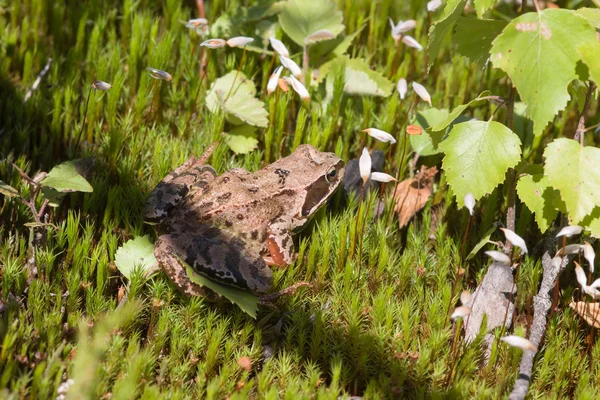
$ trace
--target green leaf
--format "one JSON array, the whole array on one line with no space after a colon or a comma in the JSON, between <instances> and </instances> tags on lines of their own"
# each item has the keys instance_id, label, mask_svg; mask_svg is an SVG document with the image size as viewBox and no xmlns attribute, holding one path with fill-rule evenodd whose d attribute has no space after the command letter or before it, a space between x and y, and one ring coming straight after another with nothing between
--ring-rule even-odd
<instances>
[{"instance_id":1,"label":"green leaf","mask_svg":"<svg viewBox=\"0 0 600 400\"><path fill-rule=\"evenodd\" d=\"M255 97L256 93L256 89L254 83L250 80L241 72L238 75L234 82L236 71L232 71L224 76L219 78L212 84L205 100L205 104L212 112L216 112L220 107L225 111L234 123L241 121L248 124L261 127L268 127L268 115L264 103ZM235 85L228 99L226 98L233 84Z\"/></svg>"},{"instance_id":2,"label":"green leaf","mask_svg":"<svg viewBox=\"0 0 600 400\"><path fill-rule=\"evenodd\" d=\"M483 246L489 242L492 234L496 231L497 227L494 225L486 232L481 240L476 244L467 257L466 260L470 260L472 258L480 251Z\"/></svg>"},{"instance_id":3,"label":"green leaf","mask_svg":"<svg viewBox=\"0 0 600 400\"><path fill-rule=\"evenodd\" d=\"M490 56L490 50L492 46L492 42L502 31L507 25L506 21L473 18L459 17L456 24L456 29L452 39L458 44L457 49L459 53L468 58L471 62L478 63L482 68Z\"/></svg>"},{"instance_id":4,"label":"green leaf","mask_svg":"<svg viewBox=\"0 0 600 400\"><path fill-rule=\"evenodd\" d=\"M432 141L434 148L438 148L437 147L443 138L446 128L451 124L469 107L478 105L485 101L484 97L490 96L490 91L484 91L476 98L472 100L466 104L457 106L448 114L446 118L438 122L434 125L429 128L428 131L431 135Z\"/></svg>"},{"instance_id":5,"label":"green leaf","mask_svg":"<svg viewBox=\"0 0 600 400\"><path fill-rule=\"evenodd\" d=\"M428 72L431 67L441 48L444 40L453 29L457 20L462 13L467 1L468 0L448 0L448 1L439 20L432 25L429 32L429 41L427 49L428 53Z\"/></svg>"},{"instance_id":6,"label":"green leaf","mask_svg":"<svg viewBox=\"0 0 600 400\"><path fill-rule=\"evenodd\" d=\"M0 194L2 194L9 198L14 197L18 197L19 193L16 189L2 181L0 181Z\"/></svg>"},{"instance_id":7,"label":"green leaf","mask_svg":"<svg viewBox=\"0 0 600 400\"><path fill-rule=\"evenodd\" d=\"M472 193L476 200L489 193L504 180L507 169L514 166L519 162L521 151L520 147L521 143L517 135L504 125L494 121L470 121L455 125L447 137L439 146L445 153L443 161L443 166L449 185L456 196L459 207L464 205L464 196L468 193Z\"/></svg>"},{"instance_id":8,"label":"green leaf","mask_svg":"<svg viewBox=\"0 0 600 400\"><path fill-rule=\"evenodd\" d=\"M520 200L528 207L530 211L534 213L536 222L541 232L544 233L549 228L551 224L556 218L558 214L558 210L553 205L556 199L561 197L559 192L552 188L549 183L547 178L540 174L528 175L523 176L518 180L516 188Z\"/></svg>"},{"instance_id":9,"label":"green leaf","mask_svg":"<svg viewBox=\"0 0 600 400\"><path fill-rule=\"evenodd\" d=\"M371 70L367 62L361 59L350 59L344 55L336 58L332 61L325 64L321 69L321 73L327 76L329 86L333 89L334 74L343 66L345 73L345 78L344 93L351 95L378 96L386 97L390 95L395 85L378 72Z\"/></svg>"},{"instance_id":10,"label":"green leaf","mask_svg":"<svg viewBox=\"0 0 600 400\"><path fill-rule=\"evenodd\" d=\"M251 293L229 286L220 284L201 275L194 271L185 261L178 257L180 261L185 266L186 272L190 280L199 285L207 287L216 293L226 298L233 303L239 306L241 310L245 312L256 320L256 316L258 308L259 298Z\"/></svg>"},{"instance_id":11,"label":"green leaf","mask_svg":"<svg viewBox=\"0 0 600 400\"><path fill-rule=\"evenodd\" d=\"M157 266L157 261L154 255L154 244L150 241L149 236L145 235L146 236L140 236L126 242L116 251L115 258L115 263L121 274L129 280L131 277L132 272L136 266L140 266L142 270L147 276L153 272Z\"/></svg>"},{"instance_id":12,"label":"green leaf","mask_svg":"<svg viewBox=\"0 0 600 400\"><path fill-rule=\"evenodd\" d=\"M582 8L575 10L575 14L576 14L586 19L591 26L597 29L600 29L600 9L596 8Z\"/></svg>"},{"instance_id":13,"label":"green leaf","mask_svg":"<svg viewBox=\"0 0 600 400\"><path fill-rule=\"evenodd\" d=\"M582 60L588 68L589 78L594 81L598 85L600 85L600 43L596 41L597 42L588 42L584 43L578 47L578 50Z\"/></svg>"},{"instance_id":14,"label":"green leaf","mask_svg":"<svg viewBox=\"0 0 600 400\"><path fill-rule=\"evenodd\" d=\"M565 203L571 221L576 224L583 220L595 207L600 206L600 163L600 149L595 147L582 147L576 140L561 138L555 140L546 147L544 154L546 160L545 167L545 174L551 186L560 191L561 198Z\"/></svg>"},{"instance_id":15,"label":"green leaf","mask_svg":"<svg viewBox=\"0 0 600 400\"><path fill-rule=\"evenodd\" d=\"M424 129L422 135L410 136L411 145L416 153L417 153L421 156L428 156L440 153L442 151L433 145L431 136L429 134L426 130L431 126L436 124L442 121L448 117L449 111L446 109L429 108L418 112L415 120L413 124L420 126Z\"/></svg>"},{"instance_id":16,"label":"green leaf","mask_svg":"<svg viewBox=\"0 0 600 400\"><path fill-rule=\"evenodd\" d=\"M242 125L224 134L224 141L235 154L246 154L256 149L258 144L258 141L256 137L255 128L249 125Z\"/></svg>"},{"instance_id":17,"label":"green leaf","mask_svg":"<svg viewBox=\"0 0 600 400\"><path fill-rule=\"evenodd\" d=\"M497 0L474 0L474 4L477 14L477 15L480 19L484 15L486 11L490 9L495 5L496 1Z\"/></svg>"},{"instance_id":18,"label":"green leaf","mask_svg":"<svg viewBox=\"0 0 600 400\"><path fill-rule=\"evenodd\" d=\"M600 207L595 207L592 212L581 221L580 225L585 227L585 229L589 231L594 238L600 238Z\"/></svg>"},{"instance_id":19,"label":"green leaf","mask_svg":"<svg viewBox=\"0 0 600 400\"><path fill-rule=\"evenodd\" d=\"M284 4L282 12L279 15L279 22L284 32L295 42L300 46L304 46L306 37L320 30L327 30L338 36L344 29L342 13L337 9L335 3L330 0L289 0Z\"/></svg>"},{"instance_id":20,"label":"green leaf","mask_svg":"<svg viewBox=\"0 0 600 400\"><path fill-rule=\"evenodd\" d=\"M76 162L75 160L65 162L53 168L48 174L40 183L43 186L49 187L63 193L80 191L78 192L92 192L93 188L85 178L78 172Z\"/></svg>"},{"instance_id":21,"label":"green leaf","mask_svg":"<svg viewBox=\"0 0 600 400\"><path fill-rule=\"evenodd\" d=\"M534 135L540 135L546 126L560 110L563 110L569 101L568 86L573 79L577 79L576 66L581 57L577 50L579 45L589 42L597 42L595 31L584 18L570 10L558 9L546 9L538 13L534 12L525 14L511 21L499 36L494 40L491 51L491 60L494 66L506 72L517 89L523 102L527 104L529 116L534 122Z\"/></svg>"}]
</instances>

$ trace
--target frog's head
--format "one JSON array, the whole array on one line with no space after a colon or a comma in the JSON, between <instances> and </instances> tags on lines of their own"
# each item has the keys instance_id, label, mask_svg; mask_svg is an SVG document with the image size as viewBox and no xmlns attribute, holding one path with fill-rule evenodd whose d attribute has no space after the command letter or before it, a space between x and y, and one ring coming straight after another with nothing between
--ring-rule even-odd
<instances>
[{"instance_id":1,"label":"frog's head","mask_svg":"<svg viewBox=\"0 0 600 400\"><path fill-rule=\"evenodd\" d=\"M293 154L286 158L298 173L294 174L294 185L301 196L304 200L300 210L298 210L298 217L303 218L308 218L318 210L332 195L343 180L344 174L344 161L333 153L323 152L319 151L310 145L307 144L298 146Z\"/></svg>"}]
</instances>

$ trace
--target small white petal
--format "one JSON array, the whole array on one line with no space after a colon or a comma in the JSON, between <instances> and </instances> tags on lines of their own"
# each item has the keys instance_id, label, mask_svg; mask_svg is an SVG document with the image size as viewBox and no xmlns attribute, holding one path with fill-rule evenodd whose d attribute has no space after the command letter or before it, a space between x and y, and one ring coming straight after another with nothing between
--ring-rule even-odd
<instances>
[{"instance_id":1,"label":"small white petal","mask_svg":"<svg viewBox=\"0 0 600 400\"><path fill-rule=\"evenodd\" d=\"M462 306L463 305L465 305L469 303L472 297L471 293L467 290L466 290L462 292L460 298Z\"/></svg>"},{"instance_id":2,"label":"small white petal","mask_svg":"<svg viewBox=\"0 0 600 400\"><path fill-rule=\"evenodd\" d=\"M590 285L588 286L594 289L600 289L600 279L598 279L595 281Z\"/></svg>"},{"instance_id":3,"label":"small white petal","mask_svg":"<svg viewBox=\"0 0 600 400\"><path fill-rule=\"evenodd\" d=\"M565 236L570 238L571 237L575 235L579 235L583 230L583 227L575 225L571 225L573 226L567 226L562 229L561 230L556 236L557 237Z\"/></svg>"},{"instance_id":4,"label":"small white petal","mask_svg":"<svg viewBox=\"0 0 600 400\"><path fill-rule=\"evenodd\" d=\"M582 288L584 290L587 285L587 278L585 272L581 266L576 262L574 260L575 265L575 269L576 277L578 282Z\"/></svg>"},{"instance_id":5,"label":"small white petal","mask_svg":"<svg viewBox=\"0 0 600 400\"><path fill-rule=\"evenodd\" d=\"M405 21L399 21L398 25L396 27L396 31L399 33L403 33L413 29L417 26L417 21L413 20L407 20Z\"/></svg>"},{"instance_id":6,"label":"small white petal","mask_svg":"<svg viewBox=\"0 0 600 400\"><path fill-rule=\"evenodd\" d=\"M396 142L395 138L393 136L386 132L375 128L367 128L369 129L365 129L361 132L365 132L370 136L384 143L388 143L395 144Z\"/></svg>"},{"instance_id":7,"label":"small white petal","mask_svg":"<svg viewBox=\"0 0 600 400\"><path fill-rule=\"evenodd\" d=\"M215 49L224 47L227 43L224 39L216 38L212 39L207 40L200 44L200 46L202 46L207 47L211 49Z\"/></svg>"},{"instance_id":8,"label":"small white petal","mask_svg":"<svg viewBox=\"0 0 600 400\"><path fill-rule=\"evenodd\" d=\"M469 192L469 193L466 194L464 198L464 203L465 207L467 207L471 216L472 216L474 212L474 208L476 204L476 201L473 194Z\"/></svg>"},{"instance_id":9,"label":"small white petal","mask_svg":"<svg viewBox=\"0 0 600 400\"><path fill-rule=\"evenodd\" d=\"M368 180L371 173L371 164L372 164L370 155L366 147L364 147L362 153L362 154L359 160L359 167L360 175L363 180L363 185Z\"/></svg>"},{"instance_id":10,"label":"small white petal","mask_svg":"<svg viewBox=\"0 0 600 400\"><path fill-rule=\"evenodd\" d=\"M112 85L106 82L99 80L97 80L92 83L92 87L97 90L105 91L109 90L112 86Z\"/></svg>"},{"instance_id":11,"label":"small white petal","mask_svg":"<svg viewBox=\"0 0 600 400\"><path fill-rule=\"evenodd\" d=\"M427 3L427 8L428 12L433 12L439 8L442 4L441 0L432 0Z\"/></svg>"},{"instance_id":12,"label":"small white petal","mask_svg":"<svg viewBox=\"0 0 600 400\"><path fill-rule=\"evenodd\" d=\"M537 348L532 342L525 338L513 335L509 335L511 336L506 336L499 339L513 347L517 347L523 350L537 351Z\"/></svg>"},{"instance_id":13,"label":"small white petal","mask_svg":"<svg viewBox=\"0 0 600 400\"><path fill-rule=\"evenodd\" d=\"M423 48L417 40L410 36L406 35L405 34L402 38L403 43L412 48L414 48L418 50L418 51L422 51L424 49Z\"/></svg>"},{"instance_id":14,"label":"small white petal","mask_svg":"<svg viewBox=\"0 0 600 400\"><path fill-rule=\"evenodd\" d=\"M283 66L279 66L273 73L268 80L267 89L268 94L272 93L277 89L280 75L283 69Z\"/></svg>"},{"instance_id":15,"label":"small white petal","mask_svg":"<svg viewBox=\"0 0 600 400\"><path fill-rule=\"evenodd\" d=\"M595 252L592 246L586 241L585 241L583 246L584 258L588 261L589 265L589 269L591 273L595 273L594 272Z\"/></svg>"},{"instance_id":16,"label":"small white petal","mask_svg":"<svg viewBox=\"0 0 600 400\"><path fill-rule=\"evenodd\" d=\"M269 39L271 46L280 56L284 57L289 58L289 52L288 50L281 40L277 39L274 37L270 37Z\"/></svg>"},{"instance_id":17,"label":"small white petal","mask_svg":"<svg viewBox=\"0 0 600 400\"><path fill-rule=\"evenodd\" d=\"M504 228L500 228L504 233L507 240L508 240L514 245L512 246L519 247L522 251L523 253L527 254L528 252L527 247L525 242L521 237L511 230Z\"/></svg>"},{"instance_id":18,"label":"small white petal","mask_svg":"<svg viewBox=\"0 0 600 400\"><path fill-rule=\"evenodd\" d=\"M505 265L510 265L511 260L509 256L499 251L491 250L490 251L486 251L485 254L487 255L495 261Z\"/></svg>"},{"instance_id":19,"label":"small white petal","mask_svg":"<svg viewBox=\"0 0 600 400\"><path fill-rule=\"evenodd\" d=\"M315 32L306 37L304 41L306 45L307 44L310 44L315 43L321 41L333 39L337 36L330 31L326 29L322 29Z\"/></svg>"},{"instance_id":20,"label":"small white petal","mask_svg":"<svg viewBox=\"0 0 600 400\"><path fill-rule=\"evenodd\" d=\"M431 101L431 97L428 92L423 85L420 84L416 82L412 82L413 89L414 89L417 94L422 100L427 102L430 106L432 105Z\"/></svg>"},{"instance_id":21,"label":"small white petal","mask_svg":"<svg viewBox=\"0 0 600 400\"><path fill-rule=\"evenodd\" d=\"M570 244L558 250L558 251L555 256L564 256L568 255L577 254L583 249L583 245L577 244Z\"/></svg>"},{"instance_id":22,"label":"small white petal","mask_svg":"<svg viewBox=\"0 0 600 400\"><path fill-rule=\"evenodd\" d=\"M305 86L298 80L293 76L290 77L290 82L292 86L293 89L298 93L302 100L309 100L310 96Z\"/></svg>"},{"instance_id":23,"label":"small white petal","mask_svg":"<svg viewBox=\"0 0 600 400\"><path fill-rule=\"evenodd\" d=\"M280 56L280 60L283 66L291 72L291 74L298 78L302 76L302 71L300 67L290 58Z\"/></svg>"},{"instance_id":24,"label":"small white petal","mask_svg":"<svg viewBox=\"0 0 600 400\"><path fill-rule=\"evenodd\" d=\"M392 181L396 181L396 179L390 175L385 173L379 172L374 172L372 173L371 174L371 179L378 182L387 183Z\"/></svg>"},{"instance_id":25,"label":"small white petal","mask_svg":"<svg viewBox=\"0 0 600 400\"><path fill-rule=\"evenodd\" d=\"M463 318L467 316L471 313L471 308L466 306L461 306L456 308L450 317L453 321L459 318Z\"/></svg>"},{"instance_id":26,"label":"small white petal","mask_svg":"<svg viewBox=\"0 0 600 400\"><path fill-rule=\"evenodd\" d=\"M167 81L171 81L172 80L172 76L167 72L162 70L154 69L156 68L147 67L146 70L148 70L153 78Z\"/></svg>"},{"instance_id":27,"label":"small white petal","mask_svg":"<svg viewBox=\"0 0 600 400\"><path fill-rule=\"evenodd\" d=\"M558 256L555 256L551 261L552 265L555 269L559 269L561 266L563 260L562 257Z\"/></svg>"},{"instance_id":28,"label":"small white petal","mask_svg":"<svg viewBox=\"0 0 600 400\"><path fill-rule=\"evenodd\" d=\"M229 47L244 47L248 44L254 41L254 39L250 37L238 36L239 37L234 37L230 39L226 42Z\"/></svg>"},{"instance_id":29,"label":"small white petal","mask_svg":"<svg viewBox=\"0 0 600 400\"><path fill-rule=\"evenodd\" d=\"M598 290L590 286L587 286L583 288L584 293L585 293L590 296L595 300L596 300L600 299L600 290Z\"/></svg>"},{"instance_id":30,"label":"small white petal","mask_svg":"<svg viewBox=\"0 0 600 400\"><path fill-rule=\"evenodd\" d=\"M196 19L191 19L187 21L179 21L182 23L188 28L196 28L201 26L208 25L208 20L204 18L198 18Z\"/></svg>"},{"instance_id":31,"label":"small white petal","mask_svg":"<svg viewBox=\"0 0 600 400\"><path fill-rule=\"evenodd\" d=\"M408 90L407 83L406 79L402 78L398 81L397 86L397 90L399 94L401 99L404 99Z\"/></svg>"},{"instance_id":32,"label":"small white petal","mask_svg":"<svg viewBox=\"0 0 600 400\"><path fill-rule=\"evenodd\" d=\"M388 17L390 25L392 30L392 34L397 31L397 27L394 23L391 17ZM401 21L400 20L398 26L403 22Z\"/></svg>"}]
</instances>

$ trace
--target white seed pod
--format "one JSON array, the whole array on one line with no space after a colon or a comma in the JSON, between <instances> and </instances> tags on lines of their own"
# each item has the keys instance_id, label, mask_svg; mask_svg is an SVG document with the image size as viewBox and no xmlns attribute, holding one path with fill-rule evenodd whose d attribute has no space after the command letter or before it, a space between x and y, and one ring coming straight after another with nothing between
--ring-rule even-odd
<instances>
[{"instance_id":1,"label":"white seed pod","mask_svg":"<svg viewBox=\"0 0 600 400\"><path fill-rule=\"evenodd\" d=\"M589 265L589 269L591 273L595 273L594 272L595 252L592 246L586 241L585 240L583 247L584 258L588 261Z\"/></svg>"},{"instance_id":2,"label":"white seed pod","mask_svg":"<svg viewBox=\"0 0 600 400\"><path fill-rule=\"evenodd\" d=\"M388 143L395 144L396 142L395 138L390 134L384 131L374 128L368 128L361 131L365 132L370 136L384 143Z\"/></svg>"},{"instance_id":3,"label":"white seed pod","mask_svg":"<svg viewBox=\"0 0 600 400\"><path fill-rule=\"evenodd\" d=\"M532 342L525 338L519 336L512 335L506 336L499 339L513 347L517 347L523 350L537 351L537 347Z\"/></svg>"},{"instance_id":4,"label":"white seed pod","mask_svg":"<svg viewBox=\"0 0 600 400\"><path fill-rule=\"evenodd\" d=\"M408 88L406 79L402 78L398 80L397 86L397 90L401 99L404 99L407 93Z\"/></svg>"},{"instance_id":5,"label":"white seed pod","mask_svg":"<svg viewBox=\"0 0 600 400\"><path fill-rule=\"evenodd\" d=\"M291 74L298 78L302 76L302 71L300 67L290 58L280 56L280 60L283 66L290 71Z\"/></svg>"},{"instance_id":6,"label":"white seed pod","mask_svg":"<svg viewBox=\"0 0 600 400\"><path fill-rule=\"evenodd\" d=\"M463 318L469 315L472 311L470 307L464 306L459 306L454 310L450 317L453 321L459 318Z\"/></svg>"},{"instance_id":7,"label":"white seed pod","mask_svg":"<svg viewBox=\"0 0 600 400\"><path fill-rule=\"evenodd\" d=\"M307 44L311 44L326 40L334 39L337 36L331 32L332 31L326 29L322 29L315 32L306 37L304 41L306 45Z\"/></svg>"},{"instance_id":8,"label":"white seed pod","mask_svg":"<svg viewBox=\"0 0 600 400\"><path fill-rule=\"evenodd\" d=\"M583 245L579 244L570 244L558 250L558 251L555 256L555 257L559 256L563 256L577 254L581 251L583 250Z\"/></svg>"},{"instance_id":9,"label":"white seed pod","mask_svg":"<svg viewBox=\"0 0 600 400\"><path fill-rule=\"evenodd\" d=\"M413 89L414 89L417 94L422 100L427 102L430 106L432 105L431 101L431 97L427 90L426 90L424 86L416 82L412 82Z\"/></svg>"},{"instance_id":10,"label":"white seed pod","mask_svg":"<svg viewBox=\"0 0 600 400\"><path fill-rule=\"evenodd\" d=\"M585 272L581 266L575 261L574 260L575 266L575 271L577 282L578 282L584 291L587 286L587 278Z\"/></svg>"},{"instance_id":11,"label":"white seed pod","mask_svg":"<svg viewBox=\"0 0 600 400\"><path fill-rule=\"evenodd\" d=\"M147 67L146 70L148 70L150 74L154 79L158 79L167 81L171 81L172 80L172 76L167 72L162 70L154 69L156 68Z\"/></svg>"},{"instance_id":12,"label":"white seed pod","mask_svg":"<svg viewBox=\"0 0 600 400\"><path fill-rule=\"evenodd\" d=\"M370 155L366 147L364 147L362 153L361 157L359 159L359 169L360 175L363 181L363 186L367 181L371 174L371 169L372 163Z\"/></svg>"},{"instance_id":13,"label":"white seed pod","mask_svg":"<svg viewBox=\"0 0 600 400\"><path fill-rule=\"evenodd\" d=\"M433 12L437 10L442 4L442 1L440 0L432 0L427 3L427 8L428 12Z\"/></svg>"},{"instance_id":14,"label":"white seed pod","mask_svg":"<svg viewBox=\"0 0 600 400\"><path fill-rule=\"evenodd\" d=\"M409 47L417 49L418 51L422 51L424 49L423 48L419 42L411 36L405 35L402 37L402 42L408 46Z\"/></svg>"},{"instance_id":15,"label":"white seed pod","mask_svg":"<svg viewBox=\"0 0 600 400\"><path fill-rule=\"evenodd\" d=\"M102 91L106 91L113 87L112 86L112 85L106 82L100 80L96 80L91 85L94 89Z\"/></svg>"},{"instance_id":16,"label":"white seed pod","mask_svg":"<svg viewBox=\"0 0 600 400\"><path fill-rule=\"evenodd\" d=\"M558 237L565 236L569 238L575 235L579 235L583 231L583 227L575 225L570 225L561 229L559 233L555 236Z\"/></svg>"},{"instance_id":17,"label":"white seed pod","mask_svg":"<svg viewBox=\"0 0 600 400\"><path fill-rule=\"evenodd\" d=\"M495 261L505 265L510 265L511 261L510 257L507 255L499 251L491 250L490 251L486 251L485 254L487 255Z\"/></svg>"},{"instance_id":18,"label":"white seed pod","mask_svg":"<svg viewBox=\"0 0 600 400\"><path fill-rule=\"evenodd\" d=\"M464 290L461 294L460 299L461 303L463 306L467 304L471 301L472 295L468 290Z\"/></svg>"},{"instance_id":19,"label":"white seed pod","mask_svg":"<svg viewBox=\"0 0 600 400\"><path fill-rule=\"evenodd\" d=\"M588 286L594 289L600 289L600 279L598 279L591 284Z\"/></svg>"},{"instance_id":20,"label":"white seed pod","mask_svg":"<svg viewBox=\"0 0 600 400\"><path fill-rule=\"evenodd\" d=\"M238 36L239 37L234 37L230 39L226 42L229 47L244 47L248 44L254 41L254 39L250 37Z\"/></svg>"},{"instance_id":21,"label":"white seed pod","mask_svg":"<svg viewBox=\"0 0 600 400\"><path fill-rule=\"evenodd\" d=\"M551 262L552 266L556 269L558 269L560 268L563 261L562 257L558 256L556 256L552 258Z\"/></svg>"},{"instance_id":22,"label":"white seed pod","mask_svg":"<svg viewBox=\"0 0 600 400\"><path fill-rule=\"evenodd\" d=\"M305 101L309 101L310 97L309 93L304 85L297 79L293 76L289 76L289 82L290 82L293 89L297 92L301 99Z\"/></svg>"},{"instance_id":23,"label":"white seed pod","mask_svg":"<svg viewBox=\"0 0 600 400\"><path fill-rule=\"evenodd\" d=\"M277 39L274 37L270 37L269 40L272 48L282 57L289 58L290 55L288 50L281 40Z\"/></svg>"},{"instance_id":24,"label":"white seed pod","mask_svg":"<svg viewBox=\"0 0 600 400\"><path fill-rule=\"evenodd\" d=\"M224 39L217 38L213 38L205 41L200 44L200 46L207 47L211 49L215 49L224 47L227 43Z\"/></svg>"},{"instance_id":25,"label":"white seed pod","mask_svg":"<svg viewBox=\"0 0 600 400\"><path fill-rule=\"evenodd\" d=\"M188 28L192 29L199 28L197 27L208 25L208 20L204 18L198 18L194 19L191 19L187 21L179 21L182 23Z\"/></svg>"},{"instance_id":26,"label":"white seed pod","mask_svg":"<svg viewBox=\"0 0 600 400\"><path fill-rule=\"evenodd\" d=\"M270 94L274 92L277 89L280 75L283 69L283 66L279 66L273 73L270 77L268 81L267 88L267 93Z\"/></svg>"},{"instance_id":27,"label":"white seed pod","mask_svg":"<svg viewBox=\"0 0 600 400\"><path fill-rule=\"evenodd\" d=\"M464 204L467 209L468 209L471 216L474 214L474 208L476 204L476 201L473 194L469 192L465 195L464 200Z\"/></svg>"},{"instance_id":28,"label":"white seed pod","mask_svg":"<svg viewBox=\"0 0 600 400\"><path fill-rule=\"evenodd\" d=\"M384 183L388 183L396 180L395 178L388 174L380 172L372 172L371 175L371 180Z\"/></svg>"},{"instance_id":29,"label":"white seed pod","mask_svg":"<svg viewBox=\"0 0 600 400\"><path fill-rule=\"evenodd\" d=\"M525 242L521 237L511 230L504 228L500 228L504 233L507 240L512 243L512 245L521 249L524 254L528 253L527 247Z\"/></svg>"}]
</instances>

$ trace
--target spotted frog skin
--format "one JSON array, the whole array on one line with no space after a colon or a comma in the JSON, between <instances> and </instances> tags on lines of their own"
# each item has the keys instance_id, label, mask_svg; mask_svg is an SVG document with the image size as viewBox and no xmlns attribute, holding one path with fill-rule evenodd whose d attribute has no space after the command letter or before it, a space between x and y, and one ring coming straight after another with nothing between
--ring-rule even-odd
<instances>
[{"instance_id":1,"label":"spotted frog skin","mask_svg":"<svg viewBox=\"0 0 600 400\"><path fill-rule=\"evenodd\" d=\"M345 163L333 153L320 152L310 145L301 145L292 154L273 163L254 173L250 173L243 169L232 169L218 176L210 165L205 164L206 157L198 159L193 157L163 179L150 194L144 207L144 220L149 223L159 224L160 235L155 245L154 253L159 264L185 294L207 296L207 290L188 279L185 267L180 260L184 260L194 271L218 282L260 294L268 291L272 284L272 272L269 265L285 266L293 262L295 256L292 232L303 225L330 197L343 179Z\"/></svg>"}]
</instances>

